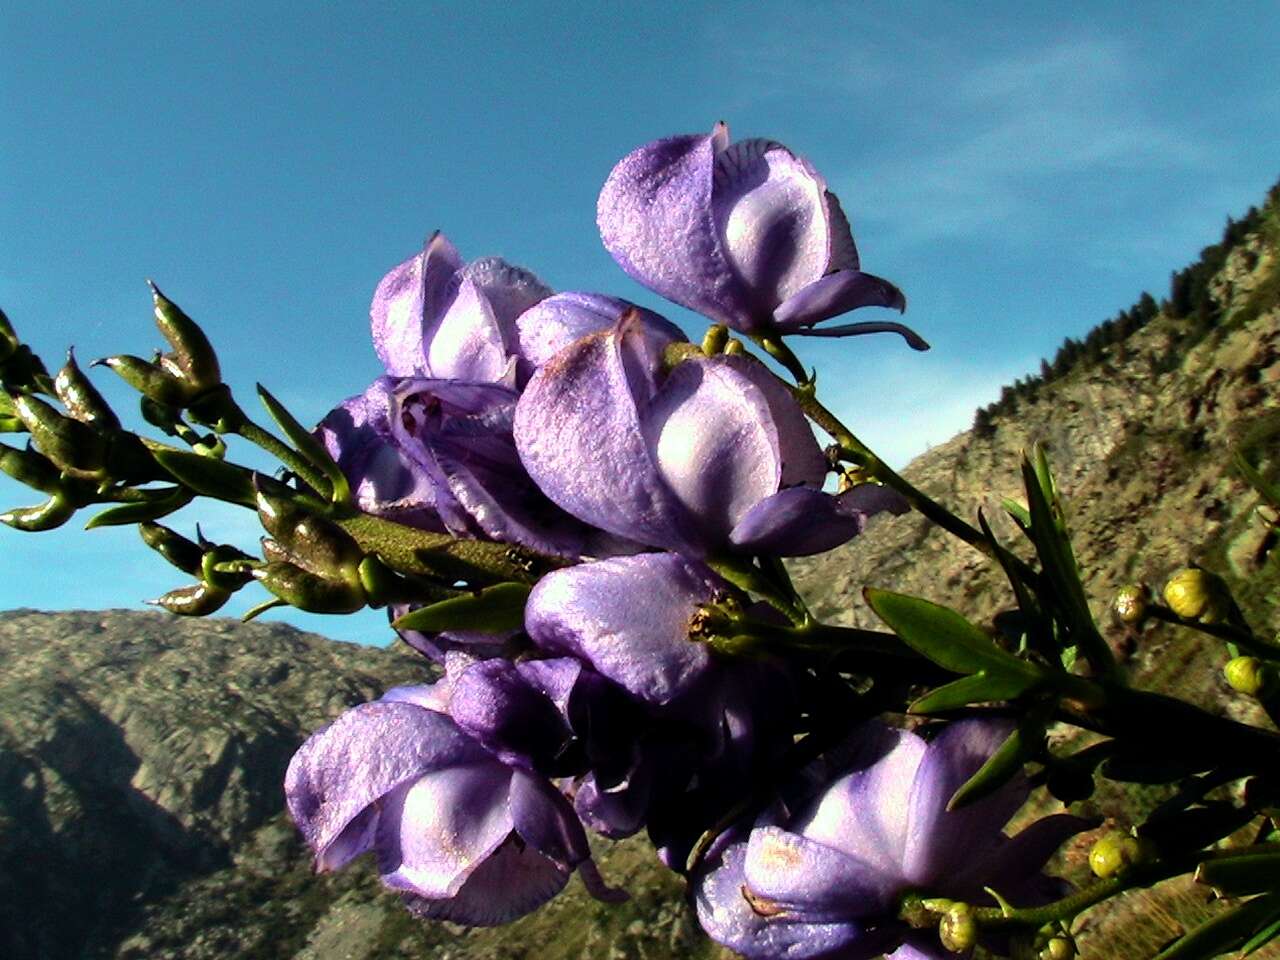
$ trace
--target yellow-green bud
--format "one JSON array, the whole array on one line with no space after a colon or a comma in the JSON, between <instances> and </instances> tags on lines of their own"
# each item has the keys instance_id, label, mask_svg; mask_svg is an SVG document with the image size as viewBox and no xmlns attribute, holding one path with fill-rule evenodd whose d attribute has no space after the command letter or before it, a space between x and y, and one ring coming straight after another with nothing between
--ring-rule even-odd
<instances>
[{"instance_id":1,"label":"yellow-green bud","mask_svg":"<svg viewBox=\"0 0 1280 960\"><path fill-rule=\"evenodd\" d=\"M1113 610L1118 620L1129 625L1138 625L1146 618L1148 591L1144 585L1131 584L1120 588L1113 601Z\"/></svg>"},{"instance_id":2,"label":"yellow-green bud","mask_svg":"<svg viewBox=\"0 0 1280 960\"><path fill-rule=\"evenodd\" d=\"M1199 568L1186 568L1175 574L1166 584L1163 593L1165 602L1173 612L1184 619L1197 620L1206 623L1212 623L1224 619L1229 611L1230 601L1227 588L1220 578Z\"/></svg>"},{"instance_id":3,"label":"yellow-green bud","mask_svg":"<svg viewBox=\"0 0 1280 960\"><path fill-rule=\"evenodd\" d=\"M1268 686L1274 675L1267 665L1257 658L1249 656L1240 656L1232 659L1224 667L1224 676L1230 686L1237 691L1249 696L1258 697Z\"/></svg>"},{"instance_id":4,"label":"yellow-green bud","mask_svg":"<svg viewBox=\"0 0 1280 960\"><path fill-rule=\"evenodd\" d=\"M702 351L709 357L723 352L728 342L729 334L728 328L721 324L714 324L707 329L702 342Z\"/></svg>"},{"instance_id":5,"label":"yellow-green bud","mask_svg":"<svg viewBox=\"0 0 1280 960\"><path fill-rule=\"evenodd\" d=\"M1072 960L1076 955L1076 948L1072 941L1066 937L1060 936L1053 936L1039 953L1041 960Z\"/></svg>"},{"instance_id":6,"label":"yellow-green bud","mask_svg":"<svg viewBox=\"0 0 1280 960\"><path fill-rule=\"evenodd\" d=\"M738 355L746 353L745 345L740 341L735 339L730 339L723 352L727 355Z\"/></svg>"},{"instance_id":7,"label":"yellow-green bud","mask_svg":"<svg viewBox=\"0 0 1280 960\"><path fill-rule=\"evenodd\" d=\"M1107 878L1137 864L1145 862L1150 859L1153 852L1149 841L1113 831L1103 836L1096 841L1089 855L1089 865L1094 874L1100 878Z\"/></svg>"},{"instance_id":8,"label":"yellow-green bud","mask_svg":"<svg viewBox=\"0 0 1280 960\"><path fill-rule=\"evenodd\" d=\"M971 949L977 942L979 928L970 906L965 903L956 903L949 908L943 916L939 924L939 938L945 949L956 953L962 953Z\"/></svg>"}]
</instances>

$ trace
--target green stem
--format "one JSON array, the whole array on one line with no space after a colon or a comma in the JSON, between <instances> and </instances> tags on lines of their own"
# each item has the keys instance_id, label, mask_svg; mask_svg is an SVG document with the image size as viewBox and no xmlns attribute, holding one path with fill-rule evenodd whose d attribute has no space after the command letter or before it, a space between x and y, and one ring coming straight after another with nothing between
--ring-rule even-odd
<instances>
[{"instance_id":1,"label":"green stem","mask_svg":"<svg viewBox=\"0 0 1280 960\"><path fill-rule=\"evenodd\" d=\"M233 432L254 444L278 459L319 494L325 497L331 488L327 478L303 457L268 431L252 421L241 411L239 420L235 424Z\"/></svg>"},{"instance_id":2,"label":"green stem","mask_svg":"<svg viewBox=\"0 0 1280 960\"><path fill-rule=\"evenodd\" d=\"M1148 615L1160 621L1193 629L1229 643L1233 643L1255 655L1273 661L1280 661L1280 647L1256 636L1252 631L1229 623L1204 623L1181 618L1170 609L1160 604L1152 603L1147 606Z\"/></svg>"}]
</instances>

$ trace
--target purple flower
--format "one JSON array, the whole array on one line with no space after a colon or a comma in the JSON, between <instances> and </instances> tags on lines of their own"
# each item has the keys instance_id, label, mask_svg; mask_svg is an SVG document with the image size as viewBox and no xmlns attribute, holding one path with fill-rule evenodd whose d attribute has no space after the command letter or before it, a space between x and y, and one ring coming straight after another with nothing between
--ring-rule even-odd
<instances>
[{"instance_id":1,"label":"purple flower","mask_svg":"<svg viewBox=\"0 0 1280 960\"><path fill-rule=\"evenodd\" d=\"M458 252L441 233L432 236L421 253L398 265L379 282L371 305L372 335L376 351L390 376L417 376L487 382L499 381L507 373L515 341L514 321L519 314L552 292L532 274L492 256L464 264Z\"/></svg>"},{"instance_id":2,"label":"purple flower","mask_svg":"<svg viewBox=\"0 0 1280 960\"><path fill-rule=\"evenodd\" d=\"M877 727L863 733L855 765L794 816L765 815L745 839L740 832L717 845L697 883L696 904L701 925L713 938L750 958L873 957L898 945L893 960L940 960L948 955L934 936L914 933L896 919L897 899L907 891L974 902L990 902L983 888L990 886L1016 904L1052 899L1056 883L1040 874L1045 863L1063 841L1089 824L1066 814L1042 819L1010 839L1002 828L1025 801L1030 787L1020 775L995 793L955 811L945 810L950 797L992 754L1011 729L1003 723L967 721L952 724L929 743L912 733Z\"/></svg>"},{"instance_id":3,"label":"purple flower","mask_svg":"<svg viewBox=\"0 0 1280 960\"><path fill-rule=\"evenodd\" d=\"M349 479L360 509L429 529L447 531L459 537L517 543L543 553L564 556L603 555L624 551L630 547L589 528L556 507L528 477L517 454L511 430L517 395L514 389L500 384L431 379L383 377L373 383L363 395L349 399L323 419L317 431Z\"/></svg>"},{"instance_id":4,"label":"purple flower","mask_svg":"<svg viewBox=\"0 0 1280 960\"><path fill-rule=\"evenodd\" d=\"M819 331L811 329L816 323L866 305L905 309L905 298L895 285L862 271L847 218L821 176L808 162L774 141L754 139L731 143L727 126L719 122L709 135L677 136L647 144L622 159L609 175L598 200L598 221L604 245L626 273L663 296L740 331L751 333L781 332L833 336L891 330L902 334L916 350L928 346L908 328L892 323L856 324Z\"/></svg>"},{"instance_id":5,"label":"purple flower","mask_svg":"<svg viewBox=\"0 0 1280 960\"><path fill-rule=\"evenodd\" d=\"M534 482L560 507L587 523L638 542L698 557L732 548L743 552L800 555L828 550L860 532L868 514L886 506L904 511L900 498L867 498L864 493L835 498L820 491L828 466L799 407L785 387L763 365L747 357L725 355L690 359L664 374L660 352L634 316L628 314L612 329L583 337L557 353L531 379L515 410L515 438L520 457Z\"/></svg>"},{"instance_id":6,"label":"purple flower","mask_svg":"<svg viewBox=\"0 0 1280 960\"><path fill-rule=\"evenodd\" d=\"M579 869L592 891L610 899L590 859L585 834L567 799L540 776L489 751L463 724L495 734L487 719L496 700L536 723L543 733L556 726L536 705L537 697L518 683L486 682L483 674L471 682L467 670L436 685L395 689L378 701L356 707L310 737L291 761L284 786L290 813L315 853L317 870L334 870L372 849L384 884L402 893L411 909L421 915L473 925L502 924L543 904L563 888L573 870ZM460 697L461 722L442 711Z\"/></svg>"}]
</instances>

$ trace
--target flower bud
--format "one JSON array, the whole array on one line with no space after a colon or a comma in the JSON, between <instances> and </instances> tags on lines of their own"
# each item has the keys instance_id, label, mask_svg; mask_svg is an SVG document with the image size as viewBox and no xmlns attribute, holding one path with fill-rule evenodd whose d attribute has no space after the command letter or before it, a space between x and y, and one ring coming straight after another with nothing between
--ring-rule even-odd
<instances>
[{"instance_id":1,"label":"flower bud","mask_svg":"<svg viewBox=\"0 0 1280 960\"><path fill-rule=\"evenodd\" d=\"M1274 673L1270 667L1259 659L1251 656L1238 656L1229 661L1225 666L1223 671L1225 679L1233 689L1248 696L1257 697L1265 691L1274 678Z\"/></svg>"},{"instance_id":2,"label":"flower bud","mask_svg":"<svg viewBox=\"0 0 1280 960\"><path fill-rule=\"evenodd\" d=\"M73 502L60 493L55 493L45 504L35 507L13 509L0 514L0 522L18 530L26 532L41 532L57 528L66 522L74 513L76 508Z\"/></svg>"},{"instance_id":3,"label":"flower bud","mask_svg":"<svg viewBox=\"0 0 1280 960\"><path fill-rule=\"evenodd\" d=\"M61 471L48 458L33 450L16 448L0 443L0 470L19 482L42 492L52 494L62 490Z\"/></svg>"},{"instance_id":4,"label":"flower bud","mask_svg":"<svg viewBox=\"0 0 1280 960\"><path fill-rule=\"evenodd\" d=\"M977 942L979 928L970 906L965 903L955 903L944 914L939 924L939 938L944 948L955 953L962 953L971 949Z\"/></svg>"},{"instance_id":5,"label":"flower bud","mask_svg":"<svg viewBox=\"0 0 1280 960\"><path fill-rule=\"evenodd\" d=\"M132 355L117 355L95 361L94 365L104 365L121 377L124 381L147 398L165 407L183 407L190 396L190 390L179 378L159 366Z\"/></svg>"},{"instance_id":6,"label":"flower bud","mask_svg":"<svg viewBox=\"0 0 1280 960\"><path fill-rule=\"evenodd\" d=\"M181 378L197 393L218 385L221 381L220 368L216 354L202 329L160 291L154 283L148 281L152 291L156 324L173 349L172 361L180 372Z\"/></svg>"},{"instance_id":7,"label":"flower bud","mask_svg":"<svg viewBox=\"0 0 1280 960\"><path fill-rule=\"evenodd\" d=\"M1133 866L1150 860L1154 852L1149 841L1118 832L1111 832L1099 838L1095 843L1089 854L1089 862L1091 870L1098 878L1107 878Z\"/></svg>"},{"instance_id":8,"label":"flower bud","mask_svg":"<svg viewBox=\"0 0 1280 960\"><path fill-rule=\"evenodd\" d=\"M55 393L72 417L101 431L112 432L120 430L120 422L105 400L80 369L75 360L73 351L69 350L67 362L54 378Z\"/></svg>"},{"instance_id":9,"label":"flower bud","mask_svg":"<svg viewBox=\"0 0 1280 960\"><path fill-rule=\"evenodd\" d=\"M1186 568L1175 574L1165 585L1163 593L1165 602L1174 613L1185 619L1213 623L1226 618L1230 608L1230 597L1225 584L1220 578L1199 568Z\"/></svg>"},{"instance_id":10,"label":"flower bud","mask_svg":"<svg viewBox=\"0 0 1280 960\"><path fill-rule=\"evenodd\" d=\"M149 604L159 606L171 613L183 616L204 616L214 613L223 606L231 594L203 582L189 586L173 590L154 600L145 601Z\"/></svg>"},{"instance_id":11,"label":"flower bud","mask_svg":"<svg viewBox=\"0 0 1280 960\"><path fill-rule=\"evenodd\" d=\"M356 612L365 606L365 595L358 582L325 579L291 563L272 562L263 567L255 569L252 575L277 597L298 609L316 613L344 614Z\"/></svg>"},{"instance_id":12,"label":"flower bud","mask_svg":"<svg viewBox=\"0 0 1280 960\"><path fill-rule=\"evenodd\" d=\"M4 313L0 310L0 364L8 359L16 352L20 342L13 327Z\"/></svg>"},{"instance_id":13,"label":"flower bud","mask_svg":"<svg viewBox=\"0 0 1280 960\"><path fill-rule=\"evenodd\" d=\"M161 555L168 562L189 575L199 576L203 551L196 544L167 527L153 522L143 522L138 525L140 535L146 544Z\"/></svg>"},{"instance_id":14,"label":"flower bud","mask_svg":"<svg viewBox=\"0 0 1280 960\"><path fill-rule=\"evenodd\" d=\"M1124 624L1137 626L1142 623L1146 616L1148 596L1148 591L1145 585L1131 584L1119 588L1113 601L1112 609L1117 619Z\"/></svg>"},{"instance_id":15,"label":"flower bud","mask_svg":"<svg viewBox=\"0 0 1280 960\"><path fill-rule=\"evenodd\" d=\"M1050 938L1039 954L1040 960L1072 960L1076 955L1076 948L1073 942L1067 937L1057 935Z\"/></svg>"},{"instance_id":16,"label":"flower bud","mask_svg":"<svg viewBox=\"0 0 1280 960\"><path fill-rule=\"evenodd\" d=\"M260 476L255 478L256 501L261 524L288 555L291 561L319 575L338 577L354 582L358 580L357 568L364 555L353 538L335 523L300 509L285 496L270 491Z\"/></svg>"},{"instance_id":17,"label":"flower bud","mask_svg":"<svg viewBox=\"0 0 1280 960\"><path fill-rule=\"evenodd\" d=\"M14 400L15 411L30 432L40 451L64 471L73 476L95 477L101 472L106 460L106 445L103 437L84 424L63 415L49 404L31 395L22 395Z\"/></svg>"}]
</instances>

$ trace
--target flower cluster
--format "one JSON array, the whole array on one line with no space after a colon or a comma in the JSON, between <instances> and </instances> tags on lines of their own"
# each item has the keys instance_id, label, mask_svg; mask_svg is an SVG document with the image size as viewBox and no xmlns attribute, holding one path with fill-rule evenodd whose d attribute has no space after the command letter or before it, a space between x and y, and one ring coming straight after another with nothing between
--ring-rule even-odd
<instances>
[{"instance_id":1,"label":"flower cluster","mask_svg":"<svg viewBox=\"0 0 1280 960\"><path fill-rule=\"evenodd\" d=\"M809 668L760 648L740 658L708 641L714 623L756 632L795 627L795 609L746 586L737 574L779 569L778 558L828 551L857 535L874 513L906 511L902 497L876 484L846 484L834 495L823 490L831 469L791 388L722 333L696 348L669 320L620 299L591 292L554 293L529 272L492 257L468 262L440 233L379 283L371 309L373 342L386 374L326 416L316 433L347 477L360 510L428 531L520 546L559 564L531 588L521 624L506 630L402 630L402 637L444 672L433 684L398 689L350 711L311 737L292 760L286 784L289 808L324 870L372 850L384 882L420 914L470 924L503 923L546 902L578 871L595 896L616 898L592 863L584 827L612 839L646 829L665 864L690 874L701 922L712 936L751 957L865 956L897 947L901 959L937 952L895 918L905 893L981 896L983 885L1040 885L1039 869L1073 823L1056 821L1008 841L1001 828L1026 795L1023 780L958 814L942 810L953 790L989 756L1002 731L990 725L952 726L931 742L876 726L855 729L836 761L796 755L797 740L815 724ZM750 339L895 331L920 349L924 341L896 322L817 325L861 306L906 307L897 287L861 270L848 221L820 175L802 158L771 140L732 142L723 123L708 135L675 137L643 146L620 161L605 184L597 207L603 243L626 272L656 292ZM806 785L804 801L778 799L787 780Z\"/></svg>"}]
</instances>

